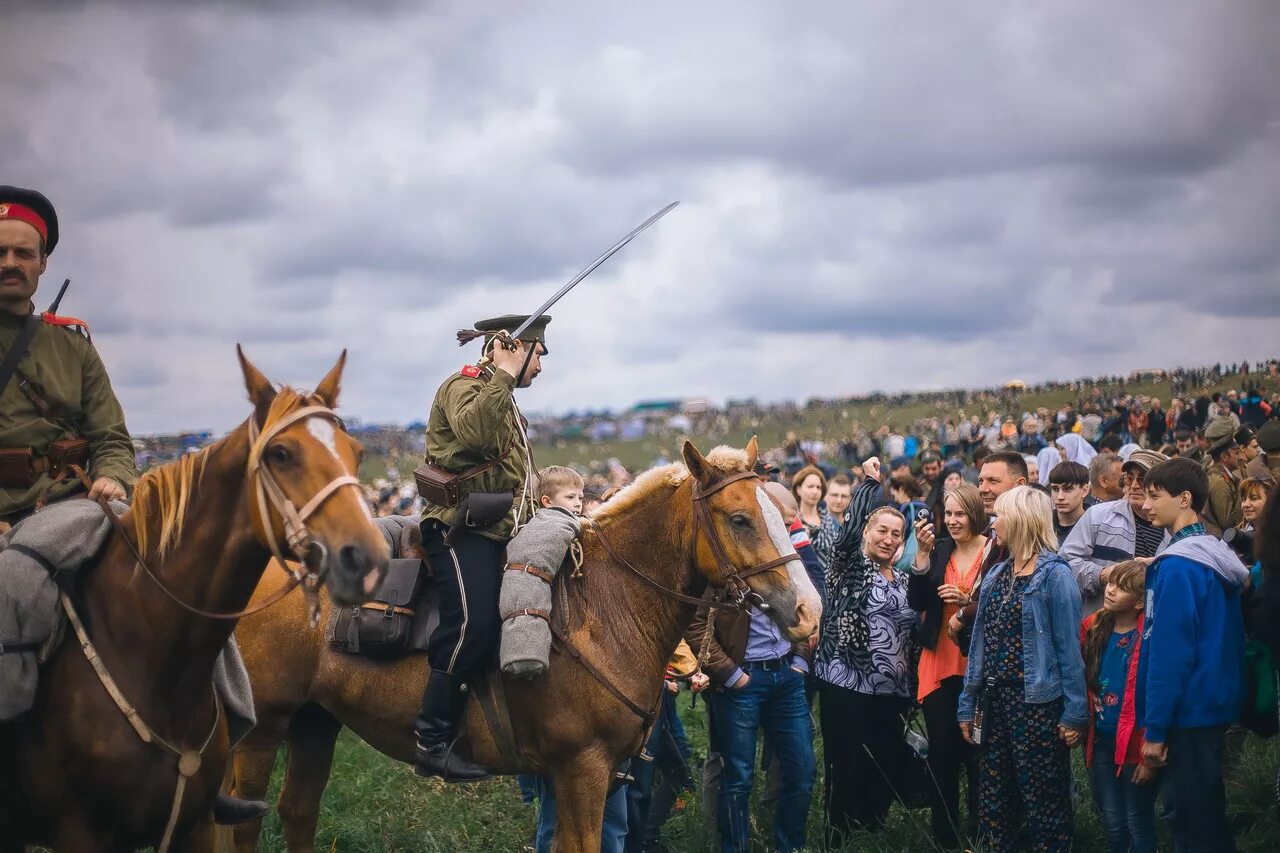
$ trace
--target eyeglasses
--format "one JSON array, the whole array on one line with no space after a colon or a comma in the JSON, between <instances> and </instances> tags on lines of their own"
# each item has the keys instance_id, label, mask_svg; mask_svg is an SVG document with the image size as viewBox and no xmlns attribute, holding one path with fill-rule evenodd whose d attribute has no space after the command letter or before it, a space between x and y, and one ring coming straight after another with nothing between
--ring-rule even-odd
<instances>
[{"instance_id":1,"label":"eyeglasses","mask_svg":"<svg viewBox=\"0 0 1280 853\"><path fill-rule=\"evenodd\" d=\"M1144 480L1144 475L1140 473L1131 473L1125 472L1120 478L1120 485L1124 488L1128 488L1131 486L1142 487Z\"/></svg>"}]
</instances>

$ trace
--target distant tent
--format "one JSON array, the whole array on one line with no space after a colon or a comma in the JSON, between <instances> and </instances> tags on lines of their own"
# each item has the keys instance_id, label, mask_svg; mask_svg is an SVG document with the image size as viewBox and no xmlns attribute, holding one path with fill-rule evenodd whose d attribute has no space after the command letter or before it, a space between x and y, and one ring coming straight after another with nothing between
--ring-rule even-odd
<instances>
[{"instance_id":1,"label":"distant tent","mask_svg":"<svg viewBox=\"0 0 1280 853\"><path fill-rule=\"evenodd\" d=\"M1024 390L1028 387L1025 381L1018 379L1012 379L1003 384L1005 389L1016 390Z\"/></svg>"},{"instance_id":2,"label":"distant tent","mask_svg":"<svg viewBox=\"0 0 1280 853\"><path fill-rule=\"evenodd\" d=\"M670 429L687 432L692 429L692 422L687 416L679 414L669 418L666 422L666 426Z\"/></svg>"}]
</instances>

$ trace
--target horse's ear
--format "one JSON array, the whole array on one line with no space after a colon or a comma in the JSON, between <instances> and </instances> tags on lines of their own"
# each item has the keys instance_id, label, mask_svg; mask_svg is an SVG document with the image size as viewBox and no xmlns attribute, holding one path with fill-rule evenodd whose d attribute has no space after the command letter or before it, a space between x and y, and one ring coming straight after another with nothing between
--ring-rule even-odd
<instances>
[{"instance_id":1,"label":"horse's ear","mask_svg":"<svg viewBox=\"0 0 1280 853\"><path fill-rule=\"evenodd\" d=\"M758 437L753 435L745 448L747 457L747 470L754 470L758 459Z\"/></svg>"},{"instance_id":2,"label":"horse's ear","mask_svg":"<svg viewBox=\"0 0 1280 853\"><path fill-rule=\"evenodd\" d=\"M270 381L246 357L240 344L237 344L237 354L244 378L249 397L254 406L259 423L264 421L271 404L275 398L277 391Z\"/></svg>"},{"instance_id":3,"label":"horse's ear","mask_svg":"<svg viewBox=\"0 0 1280 853\"><path fill-rule=\"evenodd\" d=\"M699 482L705 482L707 475L707 463L704 456L697 449L692 442L686 439L682 447L682 455L687 468L692 476Z\"/></svg>"},{"instance_id":4,"label":"horse's ear","mask_svg":"<svg viewBox=\"0 0 1280 853\"><path fill-rule=\"evenodd\" d=\"M314 392L329 408L336 408L340 389L340 383L348 351L344 348L335 365L321 381Z\"/></svg>"}]
</instances>

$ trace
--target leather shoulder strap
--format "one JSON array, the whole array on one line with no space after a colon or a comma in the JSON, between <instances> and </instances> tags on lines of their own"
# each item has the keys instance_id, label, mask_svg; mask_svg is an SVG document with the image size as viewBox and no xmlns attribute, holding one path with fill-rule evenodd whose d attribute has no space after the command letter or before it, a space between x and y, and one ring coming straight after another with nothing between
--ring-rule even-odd
<instances>
[{"instance_id":1,"label":"leather shoulder strap","mask_svg":"<svg viewBox=\"0 0 1280 853\"><path fill-rule=\"evenodd\" d=\"M13 345L0 361L0 395L6 390L22 358L28 350L41 324L41 318L33 312L26 317L19 333Z\"/></svg>"}]
</instances>

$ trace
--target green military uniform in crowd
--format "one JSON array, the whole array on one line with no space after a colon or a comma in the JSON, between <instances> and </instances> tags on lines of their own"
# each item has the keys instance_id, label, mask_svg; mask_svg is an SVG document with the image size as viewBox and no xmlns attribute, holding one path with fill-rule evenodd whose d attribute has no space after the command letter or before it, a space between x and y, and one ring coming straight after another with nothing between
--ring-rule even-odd
<instances>
[{"instance_id":1,"label":"green military uniform in crowd","mask_svg":"<svg viewBox=\"0 0 1280 853\"><path fill-rule=\"evenodd\" d=\"M91 342L75 328L44 323L38 330L14 377L0 396L0 448L31 448L38 457L46 453L51 442L65 438L81 437L90 441L89 476L93 479L107 477L128 488L137 478L134 450L121 407L113 391L105 368ZM39 500L56 501L83 486L72 476L55 485L47 472L36 477L31 486L0 488L0 517L31 508ZM0 351L7 352L18 337L23 319L0 311ZM22 379L28 380L51 408L46 416L19 386Z\"/></svg>"},{"instance_id":2,"label":"green military uniform in crowd","mask_svg":"<svg viewBox=\"0 0 1280 853\"><path fill-rule=\"evenodd\" d=\"M513 396L516 379L505 372L489 368L467 367L445 380L436 393L426 429L426 454L432 462L450 471L459 472L488 463L507 453L498 465L466 481L462 488L463 493L512 492L518 501L506 517L493 526L476 532L487 538L504 542L511 538L521 497L526 501L521 517L528 519L534 510L532 490L525 487L529 472L519 419ZM458 508L426 505L422 517L439 521L448 526L454 525Z\"/></svg>"}]
</instances>

